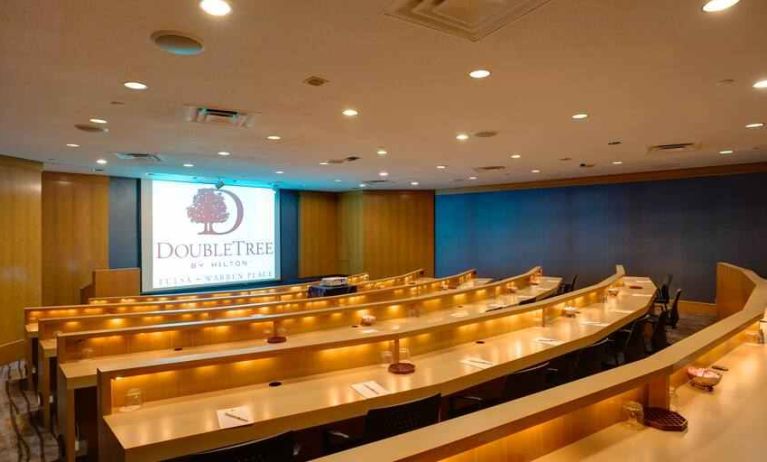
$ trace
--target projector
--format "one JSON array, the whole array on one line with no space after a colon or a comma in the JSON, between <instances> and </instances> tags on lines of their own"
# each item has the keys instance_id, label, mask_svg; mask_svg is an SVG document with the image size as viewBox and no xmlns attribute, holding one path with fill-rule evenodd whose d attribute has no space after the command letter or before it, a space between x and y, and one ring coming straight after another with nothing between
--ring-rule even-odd
<instances>
[{"instance_id":1,"label":"projector","mask_svg":"<svg viewBox=\"0 0 767 462\"><path fill-rule=\"evenodd\" d=\"M348 285L348 277L327 277L321 279L320 284L323 286L339 286Z\"/></svg>"}]
</instances>

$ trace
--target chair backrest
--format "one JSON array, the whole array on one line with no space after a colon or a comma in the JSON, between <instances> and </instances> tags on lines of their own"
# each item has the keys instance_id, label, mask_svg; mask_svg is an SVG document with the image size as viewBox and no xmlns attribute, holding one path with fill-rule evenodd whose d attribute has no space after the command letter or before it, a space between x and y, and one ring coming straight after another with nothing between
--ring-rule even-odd
<instances>
[{"instance_id":1,"label":"chair backrest","mask_svg":"<svg viewBox=\"0 0 767 462\"><path fill-rule=\"evenodd\" d=\"M646 318L641 318L634 321L631 328L631 332L626 341L624 348L624 358L626 362L632 362L646 357L646 349L643 331L646 322Z\"/></svg>"},{"instance_id":2,"label":"chair backrest","mask_svg":"<svg viewBox=\"0 0 767 462\"><path fill-rule=\"evenodd\" d=\"M572 279L570 283L568 284L567 291L570 292L571 292L575 289L576 283L578 276L579 275L575 274Z\"/></svg>"},{"instance_id":3,"label":"chair backrest","mask_svg":"<svg viewBox=\"0 0 767 462\"><path fill-rule=\"evenodd\" d=\"M293 432L288 432L269 438L260 440L217 449L174 459L170 462L219 462L223 461L232 462L288 462L293 460L295 443Z\"/></svg>"},{"instance_id":4,"label":"chair backrest","mask_svg":"<svg viewBox=\"0 0 767 462\"><path fill-rule=\"evenodd\" d=\"M682 289L677 289L671 306L669 318L669 323L672 327L676 327L677 324L680 318L678 304L682 293Z\"/></svg>"},{"instance_id":5,"label":"chair backrest","mask_svg":"<svg viewBox=\"0 0 767 462\"><path fill-rule=\"evenodd\" d=\"M440 418L441 393L426 398L393 406L368 410L365 420L365 441L370 442L386 438L433 424L438 423Z\"/></svg>"},{"instance_id":6,"label":"chair backrest","mask_svg":"<svg viewBox=\"0 0 767 462\"><path fill-rule=\"evenodd\" d=\"M668 273L660 287L660 297L663 302L668 302L670 298L670 285L673 279L673 275Z\"/></svg>"},{"instance_id":7,"label":"chair backrest","mask_svg":"<svg viewBox=\"0 0 767 462\"><path fill-rule=\"evenodd\" d=\"M547 374L550 362L545 363L515 372L506 376L504 386L504 400L512 400L545 390L547 387Z\"/></svg>"},{"instance_id":8,"label":"chair backrest","mask_svg":"<svg viewBox=\"0 0 767 462\"><path fill-rule=\"evenodd\" d=\"M607 343L610 341L606 338L580 350L579 351L576 357L575 377L580 378L588 376L602 371L603 365L606 361L607 349Z\"/></svg>"}]
</instances>

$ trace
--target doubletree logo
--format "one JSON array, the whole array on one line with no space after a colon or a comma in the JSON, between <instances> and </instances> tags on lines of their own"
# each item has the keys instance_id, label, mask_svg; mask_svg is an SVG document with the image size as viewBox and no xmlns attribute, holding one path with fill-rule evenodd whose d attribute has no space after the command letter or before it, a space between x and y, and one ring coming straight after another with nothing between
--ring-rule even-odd
<instances>
[{"instance_id":1,"label":"doubletree logo","mask_svg":"<svg viewBox=\"0 0 767 462\"><path fill-rule=\"evenodd\" d=\"M193 199L193 204L187 208L187 215L191 222L203 224L205 228L197 234L204 235L223 235L228 234L234 231L241 225L243 218L243 206L241 201L238 196L231 192L224 190L218 191L212 188L204 188L198 190ZM227 231L215 231L212 226L216 223L223 223L228 221L230 216L225 199L225 195L229 197L233 200L236 210L236 218L233 225Z\"/></svg>"}]
</instances>

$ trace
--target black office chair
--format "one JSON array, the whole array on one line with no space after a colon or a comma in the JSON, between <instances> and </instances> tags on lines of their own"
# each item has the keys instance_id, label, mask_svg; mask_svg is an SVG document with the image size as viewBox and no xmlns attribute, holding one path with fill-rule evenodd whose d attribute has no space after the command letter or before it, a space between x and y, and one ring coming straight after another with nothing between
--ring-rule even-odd
<instances>
[{"instance_id":1,"label":"black office chair","mask_svg":"<svg viewBox=\"0 0 767 462\"><path fill-rule=\"evenodd\" d=\"M666 333L666 328L668 324L669 314L669 309L661 312L657 318L653 323L653 329L650 341L650 346L649 353L654 353L660 351L670 345L669 344Z\"/></svg>"},{"instance_id":2,"label":"black office chair","mask_svg":"<svg viewBox=\"0 0 767 462\"><path fill-rule=\"evenodd\" d=\"M553 372L549 367L549 361L523 370L517 371L506 376L504 382L503 390L500 397L489 398L472 395L454 395L449 397L449 413L450 417L455 417L469 413L487 407L504 402L516 399L548 389L548 375Z\"/></svg>"},{"instance_id":3,"label":"black office chair","mask_svg":"<svg viewBox=\"0 0 767 462\"><path fill-rule=\"evenodd\" d=\"M576 283L578 276L579 275L575 274L570 282L566 282L562 284L562 288L561 293L567 293L572 292L575 288Z\"/></svg>"},{"instance_id":4,"label":"black office chair","mask_svg":"<svg viewBox=\"0 0 767 462\"><path fill-rule=\"evenodd\" d=\"M680 318L678 304L682 293L682 289L677 289L675 294L674 299L671 305L669 316L669 324L671 328L676 329L678 323Z\"/></svg>"},{"instance_id":5,"label":"black office chair","mask_svg":"<svg viewBox=\"0 0 767 462\"><path fill-rule=\"evenodd\" d=\"M646 357L646 346L644 341L643 332L644 327L647 322L647 315L632 322L628 327L618 330L609 337L611 341L608 348L611 350L612 356L609 366L617 366L635 361Z\"/></svg>"},{"instance_id":6,"label":"black office chair","mask_svg":"<svg viewBox=\"0 0 767 462\"><path fill-rule=\"evenodd\" d=\"M578 379L601 372L604 368L607 362L608 349L608 345L611 341L608 337L578 351L575 357L574 378Z\"/></svg>"},{"instance_id":7,"label":"black office chair","mask_svg":"<svg viewBox=\"0 0 767 462\"><path fill-rule=\"evenodd\" d=\"M670 285L673 278L673 274L668 274L660 286L655 297L654 304L662 306L663 309L667 309L668 305L670 301Z\"/></svg>"},{"instance_id":8,"label":"black office chair","mask_svg":"<svg viewBox=\"0 0 767 462\"><path fill-rule=\"evenodd\" d=\"M167 462L219 462L223 461L230 462L290 462L298 455L300 449L295 443L293 432L288 432L269 438L245 443L172 459Z\"/></svg>"},{"instance_id":9,"label":"black office chair","mask_svg":"<svg viewBox=\"0 0 767 462\"><path fill-rule=\"evenodd\" d=\"M426 398L385 408L371 409L366 413L363 435L357 438L336 430L326 430L323 435L323 442L325 453L329 454L403 433L437 423L440 419L441 393Z\"/></svg>"}]
</instances>

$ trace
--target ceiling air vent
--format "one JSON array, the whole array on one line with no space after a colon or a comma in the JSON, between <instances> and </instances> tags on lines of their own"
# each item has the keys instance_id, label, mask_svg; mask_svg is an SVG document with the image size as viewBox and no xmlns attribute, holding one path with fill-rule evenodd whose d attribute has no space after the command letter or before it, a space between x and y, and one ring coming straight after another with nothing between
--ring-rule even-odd
<instances>
[{"instance_id":1,"label":"ceiling air vent","mask_svg":"<svg viewBox=\"0 0 767 462\"><path fill-rule=\"evenodd\" d=\"M393 183L389 180L381 179L373 179L375 180L371 180L363 181L364 184L371 185L380 184L384 184Z\"/></svg>"},{"instance_id":2,"label":"ceiling air vent","mask_svg":"<svg viewBox=\"0 0 767 462\"><path fill-rule=\"evenodd\" d=\"M356 156L347 156L347 157L339 159L330 159L326 162L329 164L342 164L348 162L352 162L360 159L360 157Z\"/></svg>"},{"instance_id":3,"label":"ceiling air vent","mask_svg":"<svg viewBox=\"0 0 767 462\"><path fill-rule=\"evenodd\" d=\"M496 131L481 131L474 133L474 136L480 138L488 138L496 136L499 133Z\"/></svg>"},{"instance_id":4,"label":"ceiling air vent","mask_svg":"<svg viewBox=\"0 0 767 462\"><path fill-rule=\"evenodd\" d=\"M116 157L122 160L157 163L162 162L162 158L156 154L142 153L129 153L119 152L114 154Z\"/></svg>"},{"instance_id":5,"label":"ceiling air vent","mask_svg":"<svg viewBox=\"0 0 767 462\"><path fill-rule=\"evenodd\" d=\"M239 111L208 107L198 106L200 107L187 107L186 120L192 122L210 125L228 126L235 127L251 127L253 119L252 114Z\"/></svg>"},{"instance_id":6,"label":"ceiling air vent","mask_svg":"<svg viewBox=\"0 0 767 462\"><path fill-rule=\"evenodd\" d=\"M317 87L321 86L329 82L328 81L328 80L318 76L311 76L306 79L303 82L306 84Z\"/></svg>"},{"instance_id":7,"label":"ceiling air vent","mask_svg":"<svg viewBox=\"0 0 767 462\"><path fill-rule=\"evenodd\" d=\"M648 148L648 154L668 152L672 152L676 153L681 152L688 152L695 151L699 149L699 145L692 143L674 143L672 144L664 144L660 145L652 146Z\"/></svg>"},{"instance_id":8,"label":"ceiling air vent","mask_svg":"<svg viewBox=\"0 0 767 462\"><path fill-rule=\"evenodd\" d=\"M523 17L552 0L394 0L385 13L389 15L470 40L477 41L506 25Z\"/></svg>"},{"instance_id":9,"label":"ceiling air vent","mask_svg":"<svg viewBox=\"0 0 767 462\"><path fill-rule=\"evenodd\" d=\"M483 172L500 171L504 170L507 168L504 166L480 166L482 167L477 167L473 168L474 171L479 173Z\"/></svg>"}]
</instances>

